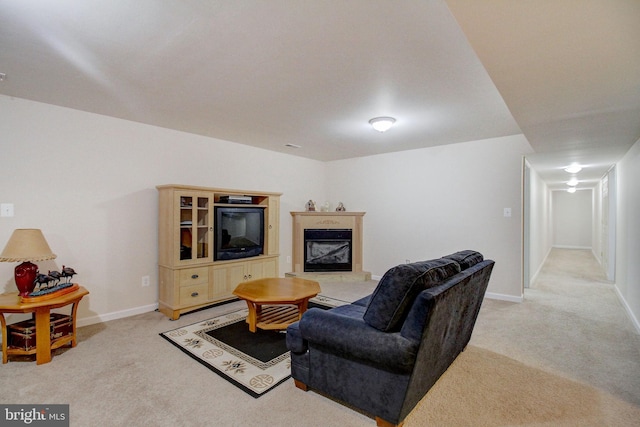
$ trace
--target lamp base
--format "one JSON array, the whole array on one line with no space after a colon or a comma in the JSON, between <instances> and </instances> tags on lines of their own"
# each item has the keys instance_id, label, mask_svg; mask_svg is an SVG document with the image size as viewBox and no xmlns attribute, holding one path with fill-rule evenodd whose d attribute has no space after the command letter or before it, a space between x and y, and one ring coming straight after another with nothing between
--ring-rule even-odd
<instances>
[{"instance_id":1,"label":"lamp base","mask_svg":"<svg viewBox=\"0 0 640 427\"><path fill-rule=\"evenodd\" d=\"M15 279L16 285L19 291L19 296L27 296L34 290L35 286L35 281L38 271L38 266L28 261L27 261L15 267Z\"/></svg>"}]
</instances>

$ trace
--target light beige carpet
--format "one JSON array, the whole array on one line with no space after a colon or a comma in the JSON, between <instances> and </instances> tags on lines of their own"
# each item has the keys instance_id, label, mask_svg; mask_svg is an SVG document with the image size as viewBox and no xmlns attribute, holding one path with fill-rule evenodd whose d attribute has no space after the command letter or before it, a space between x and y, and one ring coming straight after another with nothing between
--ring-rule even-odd
<instances>
[{"instance_id":1,"label":"light beige carpet","mask_svg":"<svg viewBox=\"0 0 640 427\"><path fill-rule=\"evenodd\" d=\"M425 397L418 407L406 420L405 426L620 426L637 426L640 421L640 408L592 386L549 373L487 350L469 346Z\"/></svg>"}]
</instances>

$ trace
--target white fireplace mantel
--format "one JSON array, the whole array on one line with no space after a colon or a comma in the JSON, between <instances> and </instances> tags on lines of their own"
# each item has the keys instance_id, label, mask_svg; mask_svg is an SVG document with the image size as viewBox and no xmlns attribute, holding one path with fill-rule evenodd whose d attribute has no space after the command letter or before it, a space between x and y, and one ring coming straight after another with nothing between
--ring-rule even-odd
<instances>
[{"instance_id":1,"label":"white fireplace mantel","mask_svg":"<svg viewBox=\"0 0 640 427\"><path fill-rule=\"evenodd\" d=\"M352 272L363 272L363 266L362 240L363 217L366 212L324 212L306 211L304 212L291 212L293 219L293 254L292 258L293 268L293 272L300 273L304 272L304 229L352 229Z\"/></svg>"}]
</instances>

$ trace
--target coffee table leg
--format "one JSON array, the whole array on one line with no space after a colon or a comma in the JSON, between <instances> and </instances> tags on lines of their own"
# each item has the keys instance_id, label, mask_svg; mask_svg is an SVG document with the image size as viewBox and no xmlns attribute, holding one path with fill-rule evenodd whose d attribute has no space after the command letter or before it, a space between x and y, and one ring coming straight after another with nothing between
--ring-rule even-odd
<instances>
[{"instance_id":1,"label":"coffee table leg","mask_svg":"<svg viewBox=\"0 0 640 427\"><path fill-rule=\"evenodd\" d=\"M254 333L256 332L257 316L257 311L259 308L256 304L246 300L247 304L249 313L248 312L247 322L249 325L249 330Z\"/></svg>"},{"instance_id":2,"label":"coffee table leg","mask_svg":"<svg viewBox=\"0 0 640 427\"><path fill-rule=\"evenodd\" d=\"M308 306L308 299L304 299L304 300L300 302L296 305L298 306L298 311L299 315L298 320L300 320L304 312L307 310Z\"/></svg>"}]
</instances>

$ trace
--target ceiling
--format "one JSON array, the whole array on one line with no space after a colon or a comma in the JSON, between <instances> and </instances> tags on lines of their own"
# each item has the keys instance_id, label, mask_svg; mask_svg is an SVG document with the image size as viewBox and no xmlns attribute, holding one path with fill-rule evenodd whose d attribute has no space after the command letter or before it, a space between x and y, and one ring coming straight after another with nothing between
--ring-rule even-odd
<instances>
[{"instance_id":1,"label":"ceiling","mask_svg":"<svg viewBox=\"0 0 640 427\"><path fill-rule=\"evenodd\" d=\"M640 137L640 0L558 0L553 2L452 0L337 0L315 1L277 0L185 0L176 2L114 0L80 1L0 0L0 72L6 76L0 83L0 94L42 102L202 135L324 161L378 154L524 133L536 153L527 159L551 188L564 188L569 177L561 168L575 161L583 165L579 186L592 186ZM369 128L368 119L388 115L397 118L396 126L384 134Z\"/></svg>"}]
</instances>

